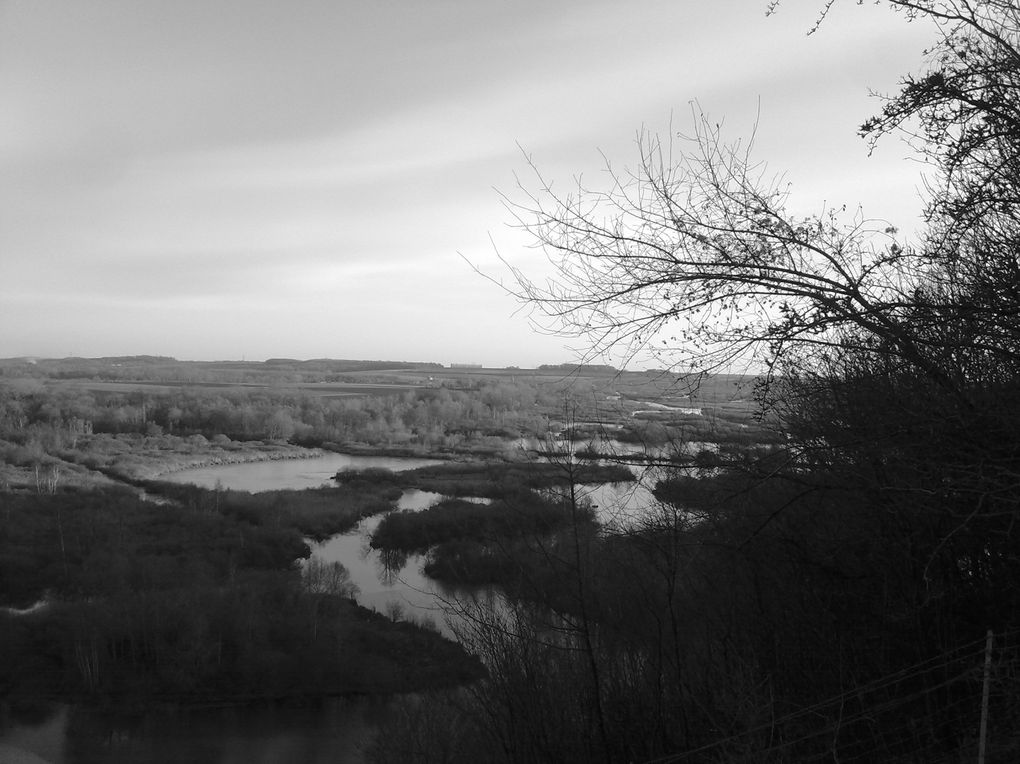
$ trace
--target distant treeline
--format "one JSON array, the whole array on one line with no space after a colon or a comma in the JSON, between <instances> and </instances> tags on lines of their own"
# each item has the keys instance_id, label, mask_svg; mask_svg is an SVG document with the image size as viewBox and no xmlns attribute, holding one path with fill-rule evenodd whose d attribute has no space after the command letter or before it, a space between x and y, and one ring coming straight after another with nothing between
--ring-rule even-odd
<instances>
[{"instance_id":1,"label":"distant treeline","mask_svg":"<svg viewBox=\"0 0 1020 764\"><path fill-rule=\"evenodd\" d=\"M599 374L617 374L621 372L611 365L562 363L560 364L543 364L536 368L541 371L560 371L572 373Z\"/></svg>"},{"instance_id":2,"label":"distant treeline","mask_svg":"<svg viewBox=\"0 0 1020 764\"><path fill-rule=\"evenodd\" d=\"M542 462L501 463L497 462L441 464L397 472L384 469L371 469L338 473L336 479L341 485L370 483L375 485L417 489L450 496L500 499L526 491L545 489L568 489L572 485L630 482L634 480L634 475L627 467L617 464L578 463L565 459L561 462Z\"/></svg>"},{"instance_id":3,"label":"distant treeline","mask_svg":"<svg viewBox=\"0 0 1020 764\"><path fill-rule=\"evenodd\" d=\"M228 382L233 383L284 381L291 382L310 382L339 381L345 378L340 375L372 371L426 370L443 368L441 364L395 361L320 359L303 360L276 358L263 361L182 361L171 357L142 355L92 358L30 359L20 358L0 359L0 377L17 377L122 381L174 382L187 381L194 383Z\"/></svg>"},{"instance_id":4,"label":"distant treeline","mask_svg":"<svg viewBox=\"0 0 1020 764\"><path fill-rule=\"evenodd\" d=\"M391 449L409 453L471 453L525 457L529 449L549 447L545 439L550 432L565 435L555 449L597 453L613 450L603 445L607 432L613 439L655 447L673 441L713 441L748 445L782 440L773 430L752 420L746 406L706 408L705 415L686 413L677 406L635 416L646 403L634 398L642 388L629 380L618 385L627 391L627 400L587 380L578 381L569 399L561 386L513 375L476 378L467 385L420 386L398 394L332 397L292 387L236 389L181 386L161 391L146 389L128 391L93 389L54 381L18 380L0 384L0 460L25 468L46 463L52 457L94 469L107 467L141 444L121 442L126 436L145 438L145 448L175 454L213 446L229 450L239 441L274 441L341 451L362 447Z\"/></svg>"},{"instance_id":5,"label":"distant treeline","mask_svg":"<svg viewBox=\"0 0 1020 764\"><path fill-rule=\"evenodd\" d=\"M0 385L0 438L36 451L55 452L83 447L92 435L130 433L156 437L167 435L233 440L278 440L313 446L361 443L392 446L415 445L427 448L457 447L490 438L518 437L522 432L545 432L550 420L541 411L556 407L553 399L538 407L539 391L526 383L492 382L473 389L425 388L397 395L335 398L308 395L296 390L207 390L186 387L172 392L104 392L56 385L28 390Z\"/></svg>"}]
</instances>

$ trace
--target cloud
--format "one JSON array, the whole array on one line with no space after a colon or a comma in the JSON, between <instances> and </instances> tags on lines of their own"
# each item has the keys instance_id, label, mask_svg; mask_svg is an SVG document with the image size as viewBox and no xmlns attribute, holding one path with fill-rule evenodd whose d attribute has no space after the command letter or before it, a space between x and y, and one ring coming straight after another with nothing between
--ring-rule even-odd
<instances>
[{"instance_id":1,"label":"cloud","mask_svg":"<svg viewBox=\"0 0 1020 764\"><path fill-rule=\"evenodd\" d=\"M535 340L522 318L509 319L514 307L469 270L456 253L491 262L489 230L512 259L523 250L523 239L502 229L507 218L492 187L511 191L515 172L526 169L517 142L558 182L603 169L599 148L619 166L634 163L634 134L643 123L656 132L685 125L689 99L698 98L742 135L762 102L761 155L796 182L808 201L833 195L902 198L903 175L878 162L864 182L850 91L862 93L874 74L894 78L916 55L911 34L870 8L847 8L815 37L805 38L817 5L807 0L787 0L778 18L766 21L743 0L697 3L651 0L635 3L454 1L360 3L184 0L178 2L10 0L0 7L0 158L0 300L16 308L18 331L0 332L0 351L21 336L58 337L90 327L97 336L149 337L210 348L218 336L235 348L244 330L231 324L243 315L253 334L273 338L275 354L295 355L285 347L287 330L308 349L323 325L360 325L365 341L402 343L402 322L453 347L458 326L485 326L500 346L528 349ZM331 353L326 339L314 355Z\"/></svg>"}]
</instances>

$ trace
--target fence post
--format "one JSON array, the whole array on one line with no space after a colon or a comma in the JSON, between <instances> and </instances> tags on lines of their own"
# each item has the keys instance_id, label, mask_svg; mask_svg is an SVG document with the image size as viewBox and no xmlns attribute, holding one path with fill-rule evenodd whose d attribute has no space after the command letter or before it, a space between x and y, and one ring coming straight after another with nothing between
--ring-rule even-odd
<instances>
[{"instance_id":1,"label":"fence post","mask_svg":"<svg viewBox=\"0 0 1020 764\"><path fill-rule=\"evenodd\" d=\"M983 684L979 741L978 760L978 764L985 764L985 754L987 730L991 660L993 637L993 633L990 628L987 633L985 654Z\"/></svg>"}]
</instances>

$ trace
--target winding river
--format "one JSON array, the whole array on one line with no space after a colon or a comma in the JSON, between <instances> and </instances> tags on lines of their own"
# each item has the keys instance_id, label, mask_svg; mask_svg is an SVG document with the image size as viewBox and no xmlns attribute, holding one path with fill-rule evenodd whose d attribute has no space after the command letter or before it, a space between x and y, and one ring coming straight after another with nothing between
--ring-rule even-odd
<instances>
[{"instance_id":1,"label":"winding river","mask_svg":"<svg viewBox=\"0 0 1020 764\"><path fill-rule=\"evenodd\" d=\"M401 569L387 568L378 552L367 545L382 516L373 516L362 521L352 530L318 543L310 542L313 556L327 562L339 561L347 568L359 592L357 599L364 606L382 613L428 619L447 636L452 635L438 606L436 597L449 598L454 593L421 574L421 556L408 556ZM297 490L331 484L331 479L338 471L377 468L399 471L443 463L437 460L419 458L331 455L312 458L216 466L179 471L164 478L173 482L194 484L208 488L219 486L228 489L254 492L285 489ZM423 510L443 497L439 494L406 489L397 504L399 510Z\"/></svg>"},{"instance_id":2,"label":"winding river","mask_svg":"<svg viewBox=\"0 0 1020 764\"><path fill-rule=\"evenodd\" d=\"M0 707L0 764L165 764L172 761L193 764L291 764L295 762L350 764L364 761L364 750L385 713L386 700L367 698L334 698L294 708L268 704L263 707L181 708L140 711L136 714L110 713L69 704L37 708ZM420 558L409 558L402 572L385 571L377 553L367 548L367 539L380 518L372 516L351 531L314 545L313 553L326 560L342 560L361 592L360 602L387 614L430 618L447 635L451 634L441 615L435 611L433 592L443 593L437 585L419 573ZM440 463L436 460L332 454L303 459L234 464L178 471L162 478L175 482L256 492L277 489L300 489L326 485L338 470L378 467L400 470ZM406 490L398 505L402 509L423 509L440 498L437 494Z\"/></svg>"},{"instance_id":3,"label":"winding river","mask_svg":"<svg viewBox=\"0 0 1020 764\"><path fill-rule=\"evenodd\" d=\"M163 764L170 761L206 764L319 762L339 764L364 761L364 750L385 712L385 700L340 698L298 708L191 708L140 712L135 716L115 715L71 705L56 705L56 713L42 714L40 710L0 708L0 762L67 764ZM368 540L381 517L368 517L352 530L311 546L313 554L326 561L342 561L359 590L359 603L391 616L431 620L442 633L453 636L449 620L441 605L466 594L445 588L421 574L421 556L410 556L399 570L385 567L378 552L368 547ZM397 471L441 463L432 459L331 454L304 459L233 464L184 470L162 477L169 481L256 492L279 489L300 489L327 485L338 470L380 467ZM646 489L629 484L583 487L603 520L627 520L651 498ZM398 509L421 510L442 498L439 494L407 489L398 501Z\"/></svg>"}]
</instances>

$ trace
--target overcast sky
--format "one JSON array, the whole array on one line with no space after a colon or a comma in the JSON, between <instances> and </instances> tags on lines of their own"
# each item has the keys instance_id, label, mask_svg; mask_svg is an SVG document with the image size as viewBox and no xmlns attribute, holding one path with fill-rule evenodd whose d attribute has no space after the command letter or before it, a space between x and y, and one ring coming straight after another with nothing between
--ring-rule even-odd
<instances>
[{"instance_id":1,"label":"overcast sky","mask_svg":"<svg viewBox=\"0 0 1020 764\"><path fill-rule=\"evenodd\" d=\"M172 2L0 0L0 356L161 354L186 359L261 359L274 356L412 360L530 366L570 360L573 341L536 334L513 300L473 272L464 258L501 277L490 236L507 259L539 274L538 256L509 222L495 189L510 191L525 166L518 144L554 179L598 172L602 152L621 165L634 162L636 130L664 131L688 125L693 98L736 138L747 133L760 111L756 155L791 181L805 213L843 202L909 229L916 224L919 170L904 145L888 140L870 159L854 129L879 106L867 90L892 91L900 75L916 69L932 30L880 8L844 0L817 34L808 36L821 0L788 0L768 19L765 0L522 1L496 0L176 0Z\"/></svg>"}]
</instances>

